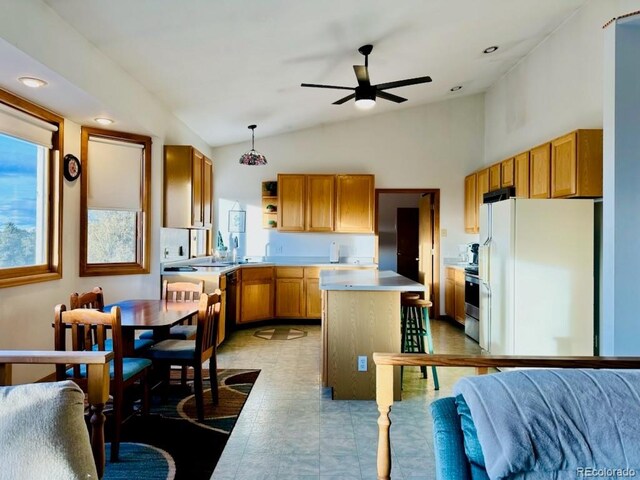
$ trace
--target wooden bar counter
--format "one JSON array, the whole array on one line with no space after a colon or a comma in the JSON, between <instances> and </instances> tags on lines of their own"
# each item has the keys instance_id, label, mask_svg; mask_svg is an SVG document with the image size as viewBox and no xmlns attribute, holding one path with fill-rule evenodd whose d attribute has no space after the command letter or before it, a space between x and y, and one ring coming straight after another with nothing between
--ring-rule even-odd
<instances>
[{"instance_id":1,"label":"wooden bar counter","mask_svg":"<svg viewBox=\"0 0 640 480\"><path fill-rule=\"evenodd\" d=\"M400 352L401 343L400 320L400 294L406 291L425 292L425 286L391 271L364 270L360 271L321 271L319 288L322 292L322 386L333 388L333 399L340 400L346 399L369 400L375 399L376 386L373 352ZM398 371L394 377L394 400L400 400L400 376ZM363 356L367 358L366 371L358 371L358 358Z\"/></svg>"}]
</instances>

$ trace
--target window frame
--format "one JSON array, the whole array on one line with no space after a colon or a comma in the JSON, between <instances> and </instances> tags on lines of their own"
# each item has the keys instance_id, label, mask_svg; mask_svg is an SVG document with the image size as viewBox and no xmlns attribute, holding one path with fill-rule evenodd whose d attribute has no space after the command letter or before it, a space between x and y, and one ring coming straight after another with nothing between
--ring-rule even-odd
<instances>
[{"instance_id":1,"label":"window frame","mask_svg":"<svg viewBox=\"0 0 640 480\"><path fill-rule=\"evenodd\" d=\"M0 89L0 102L17 110L54 125L58 127L58 131L52 134L52 147L49 151L48 168L48 195L47 208L48 212L46 264L29 266L6 268L0 269L0 288L62 279L62 223L63 197L61 160L64 156L64 118L10 92Z\"/></svg>"},{"instance_id":2,"label":"window frame","mask_svg":"<svg viewBox=\"0 0 640 480\"><path fill-rule=\"evenodd\" d=\"M79 275L82 277L91 276L150 274L150 228L151 148L152 142L150 137L141 135L82 126L81 131L81 186L80 221ZM87 262L88 244L88 175L90 164L88 153L89 137L96 137L123 142L133 143L144 146L144 161L141 183L141 197L142 211L137 214L137 235L136 262L114 263L92 264Z\"/></svg>"}]
</instances>

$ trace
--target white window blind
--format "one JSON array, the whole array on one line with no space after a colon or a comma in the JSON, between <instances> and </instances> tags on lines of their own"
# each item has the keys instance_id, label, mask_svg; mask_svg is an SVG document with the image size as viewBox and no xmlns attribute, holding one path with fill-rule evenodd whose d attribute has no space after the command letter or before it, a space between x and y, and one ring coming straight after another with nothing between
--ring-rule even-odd
<instances>
[{"instance_id":1,"label":"white window blind","mask_svg":"<svg viewBox=\"0 0 640 480\"><path fill-rule=\"evenodd\" d=\"M88 144L88 196L87 200L89 209L121 210L141 211L142 207L142 184L141 186L144 149L143 145L90 136Z\"/></svg>"},{"instance_id":2,"label":"white window blind","mask_svg":"<svg viewBox=\"0 0 640 480\"><path fill-rule=\"evenodd\" d=\"M0 102L0 132L10 136L31 142L45 147L51 149L52 147L52 133L57 131L58 127Z\"/></svg>"}]
</instances>

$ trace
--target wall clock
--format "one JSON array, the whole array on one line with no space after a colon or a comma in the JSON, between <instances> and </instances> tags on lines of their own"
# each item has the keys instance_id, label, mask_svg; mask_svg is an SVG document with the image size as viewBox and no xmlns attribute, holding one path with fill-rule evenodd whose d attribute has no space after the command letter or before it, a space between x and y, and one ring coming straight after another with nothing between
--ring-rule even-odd
<instances>
[{"instance_id":1,"label":"wall clock","mask_svg":"<svg viewBox=\"0 0 640 480\"><path fill-rule=\"evenodd\" d=\"M64 165L63 170L64 176L67 180L71 181L75 181L79 176L81 172L81 167L80 162L77 157L71 154L64 155Z\"/></svg>"}]
</instances>

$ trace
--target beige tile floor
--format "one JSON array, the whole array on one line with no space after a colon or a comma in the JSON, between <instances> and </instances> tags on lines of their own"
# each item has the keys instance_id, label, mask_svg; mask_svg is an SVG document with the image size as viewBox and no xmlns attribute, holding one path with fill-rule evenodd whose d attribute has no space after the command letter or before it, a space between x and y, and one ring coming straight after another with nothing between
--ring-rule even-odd
<instances>
[{"instance_id":1,"label":"beige tile floor","mask_svg":"<svg viewBox=\"0 0 640 480\"><path fill-rule=\"evenodd\" d=\"M293 340L263 340L252 335L263 327L234 332L218 351L218 368L260 368L261 373L244 407L213 475L213 480L255 480L264 479L291 480L314 479L331 480L376 479L377 413L375 401L333 401L329 390L320 386L320 327L316 325L292 325L309 333L305 337ZM440 391L434 391L430 370L428 380L422 379L418 367L405 368L402 401L395 403L391 413L392 479L430 479L435 478L429 403L434 399L451 394L452 385L462 376L474 374L473 368L439 368ZM444 321L431 320L435 350L440 353L479 353L479 347L460 330Z\"/></svg>"}]
</instances>

